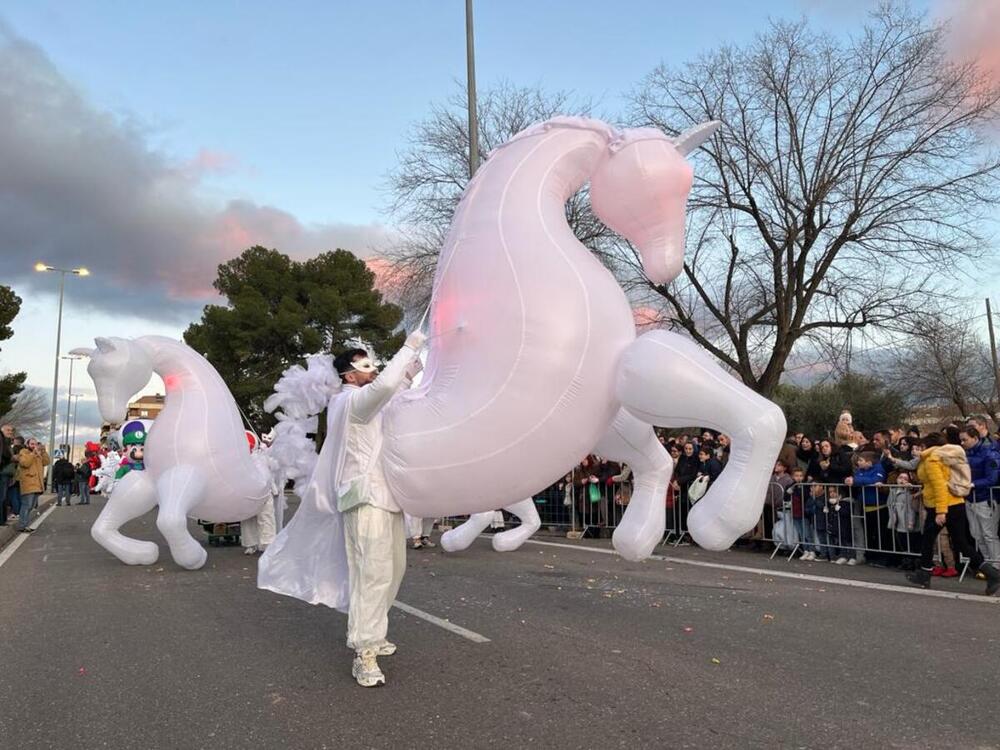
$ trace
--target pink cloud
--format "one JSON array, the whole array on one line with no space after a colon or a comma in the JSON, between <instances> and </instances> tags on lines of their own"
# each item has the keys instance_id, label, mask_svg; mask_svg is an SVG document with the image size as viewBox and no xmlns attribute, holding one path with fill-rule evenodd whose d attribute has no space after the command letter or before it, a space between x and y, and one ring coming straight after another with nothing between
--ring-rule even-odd
<instances>
[{"instance_id":1,"label":"pink cloud","mask_svg":"<svg viewBox=\"0 0 1000 750\"><path fill-rule=\"evenodd\" d=\"M948 20L950 25L948 42L950 54L958 61L972 61L976 63L992 85L1000 85L1000 0L937 0L936 9L940 16Z\"/></svg>"},{"instance_id":2,"label":"pink cloud","mask_svg":"<svg viewBox=\"0 0 1000 750\"><path fill-rule=\"evenodd\" d=\"M238 159L229 153L202 148L194 158L183 164L182 171L190 177L196 178L209 173L227 174L233 172L239 165Z\"/></svg>"}]
</instances>

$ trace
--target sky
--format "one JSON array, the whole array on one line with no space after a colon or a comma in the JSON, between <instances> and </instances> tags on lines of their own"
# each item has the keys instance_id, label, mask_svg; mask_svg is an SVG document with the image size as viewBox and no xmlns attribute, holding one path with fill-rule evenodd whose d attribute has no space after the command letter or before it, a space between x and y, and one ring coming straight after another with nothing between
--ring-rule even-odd
<instances>
[{"instance_id":1,"label":"sky","mask_svg":"<svg viewBox=\"0 0 1000 750\"><path fill-rule=\"evenodd\" d=\"M61 352L90 344L95 335L135 336L154 333L177 337L213 297L215 267L254 243L272 246L299 258L342 246L364 257L376 254L392 235L383 186L414 125L465 82L464 3L460 0L269 2L170 2L6 0L0 7L0 283L11 285L24 301L12 339L0 344L0 372L27 370L29 385L52 389L59 275L31 271L36 260L67 268L87 266L92 276L67 278ZM623 95L661 62L678 64L722 43L747 41L773 18L809 17L835 34L857 27L875 3L862 0L770 0L763 2L666 3L661 0L552 0L477 0L475 7L477 77L480 91L501 81L574 92L611 112L622 109ZM987 51L999 48L982 30L1000 28L1000 0L923 0L914 6L939 16L955 16L961 34ZM78 428L83 436L100 426L92 389L78 367L73 390L82 394ZM64 406L67 383L63 373L59 392Z\"/></svg>"}]
</instances>

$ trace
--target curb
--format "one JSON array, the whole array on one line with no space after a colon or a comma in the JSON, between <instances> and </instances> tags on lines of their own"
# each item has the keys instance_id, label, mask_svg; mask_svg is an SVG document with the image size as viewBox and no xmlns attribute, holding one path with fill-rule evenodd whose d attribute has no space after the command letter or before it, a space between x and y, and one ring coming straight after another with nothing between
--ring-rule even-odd
<instances>
[{"instance_id":1,"label":"curb","mask_svg":"<svg viewBox=\"0 0 1000 750\"><path fill-rule=\"evenodd\" d=\"M2 549L18 535L17 523L10 520L6 526L0 526L0 549ZM43 512L56 501L56 494L41 494L38 505L33 514L33 519Z\"/></svg>"}]
</instances>

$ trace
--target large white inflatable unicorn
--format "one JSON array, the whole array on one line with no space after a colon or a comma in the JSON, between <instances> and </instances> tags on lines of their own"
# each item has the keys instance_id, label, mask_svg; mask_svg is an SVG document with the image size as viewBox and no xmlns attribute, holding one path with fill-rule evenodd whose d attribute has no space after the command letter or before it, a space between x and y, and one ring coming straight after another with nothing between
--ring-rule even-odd
<instances>
[{"instance_id":1,"label":"large white inflatable unicorn","mask_svg":"<svg viewBox=\"0 0 1000 750\"><path fill-rule=\"evenodd\" d=\"M162 377L166 390L165 404L145 439L144 471L132 471L118 481L90 534L103 547L127 564L146 565L156 561L160 550L154 542L131 539L120 534L119 527L159 505L156 524L169 545L173 559L184 568L199 569L206 561L207 551L187 530L188 516L216 522L240 521L255 516L271 493L271 478L265 466L252 459L237 405L221 377L203 357L179 341L159 336L145 336L134 339L97 338L95 350L73 350L90 357L88 372L94 382L101 416L110 423L124 422L130 398L147 384L154 371Z\"/></svg>"},{"instance_id":2,"label":"large white inflatable unicorn","mask_svg":"<svg viewBox=\"0 0 1000 750\"><path fill-rule=\"evenodd\" d=\"M422 385L400 394L385 409L383 458L389 484L402 509L415 516L430 517L487 511L529 496L552 483L589 451L629 465L635 473L635 493L612 540L617 550L630 559L646 558L661 538L665 524L665 495L673 464L651 427L705 425L732 435L732 454L725 470L689 516L689 528L696 542L710 549L724 549L757 522L772 467L787 429L781 410L726 373L690 339L660 329L637 338L629 300L610 272L574 236L565 217L565 202L588 181L594 214L637 247L646 276L655 284L671 283L683 267L685 208L694 173L684 157L713 133L719 123L702 124L674 139L655 129L618 130L593 119L556 118L519 133L493 153L466 188L439 260L432 295L430 349Z\"/></svg>"}]
</instances>

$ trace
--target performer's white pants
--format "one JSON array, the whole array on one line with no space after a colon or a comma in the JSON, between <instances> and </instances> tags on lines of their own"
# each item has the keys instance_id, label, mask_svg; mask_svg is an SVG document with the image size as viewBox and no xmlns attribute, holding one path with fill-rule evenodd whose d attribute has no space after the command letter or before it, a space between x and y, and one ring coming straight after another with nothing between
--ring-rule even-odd
<instances>
[{"instance_id":1,"label":"performer's white pants","mask_svg":"<svg viewBox=\"0 0 1000 750\"><path fill-rule=\"evenodd\" d=\"M405 518L407 536L412 539L419 537L429 537L433 529L435 518L422 518L411 516L408 514L404 514Z\"/></svg>"},{"instance_id":2,"label":"performer's white pants","mask_svg":"<svg viewBox=\"0 0 1000 750\"><path fill-rule=\"evenodd\" d=\"M276 533L276 526L274 504L272 497L263 506L258 514L254 517L241 522L241 543L244 548L253 546L258 547L265 547L274 541Z\"/></svg>"},{"instance_id":3,"label":"performer's white pants","mask_svg":"<svg viewBox=\"0 0 1000 750\"><path fill-rule=\"evenodd\" d=\"M406 567L406 543L403 514L386 511L368 504L362 504L343 513L345 542L350 580L350 598L347 637L348 646L358 651L376 647L386 640L388 624L388 613L400 586Z\"/></svg>"}]
</instances>

